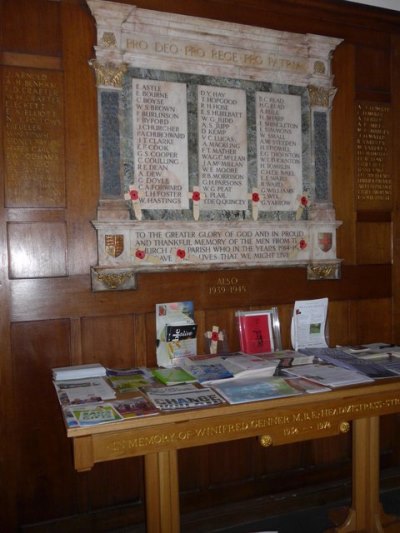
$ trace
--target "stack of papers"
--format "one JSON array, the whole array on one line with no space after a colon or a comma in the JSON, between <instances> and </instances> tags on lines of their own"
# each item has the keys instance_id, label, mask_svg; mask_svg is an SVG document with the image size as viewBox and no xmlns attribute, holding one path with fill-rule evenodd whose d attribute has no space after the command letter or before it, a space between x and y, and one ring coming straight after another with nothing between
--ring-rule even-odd
<instances>
[{"instance_id":1,"label":"stack of papers","mask_svg":"<svg viewBox=\"0 0 400 533\"><path fill-rule=\"evenodd\" d=\"M54 368L52 371L54 381L77 379L95 377L102 377L106 376L106 369L101 364L97 363L87 364L73 366Z\"/></svg>"},{"instance_id":2,"label":"stack of papers","mask_svg":"<svg viewBox=\"0 0 400 533\"><path fill-rule=\"evenodd\" d=\"M328 387L332 387L332 388L361 383L373 382L374 380L371 378L358 372L329 364L309 364L305 365L300 365L287 369L282 369L282 374L284 375L301 377Z\"/></svg>"}]
</instances>

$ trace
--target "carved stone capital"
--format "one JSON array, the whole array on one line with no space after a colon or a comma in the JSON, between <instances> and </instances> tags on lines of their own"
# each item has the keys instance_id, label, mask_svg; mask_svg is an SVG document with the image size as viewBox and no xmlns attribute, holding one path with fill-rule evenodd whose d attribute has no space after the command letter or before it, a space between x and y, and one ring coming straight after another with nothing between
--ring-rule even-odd
<instances>
[{"instance_id":1,"label":"carved stone capital","mask_svg":"<svg viewBox=\"0 0 400 533\"><path fill-rule=\"evenodd\" d=\"M89 61L89 63L94 70L95 71L97 86L120 88L122 88L123 79L128 67L126 63L116 65L109 62L104 64L94 59Z\"/></svg>"},{"instance_id":2,"label":"carved stone capital","mask_svg":"<svg viewBox=\"0 0 400 533\"><path fill-rule=\"evenodd\" d=\"M332 103L334 97L336 93L336 88L332 87L328 88L312 85L308 86L310 102L311 107L318 107L331 108Z\"/></svg>"}]
</instances>

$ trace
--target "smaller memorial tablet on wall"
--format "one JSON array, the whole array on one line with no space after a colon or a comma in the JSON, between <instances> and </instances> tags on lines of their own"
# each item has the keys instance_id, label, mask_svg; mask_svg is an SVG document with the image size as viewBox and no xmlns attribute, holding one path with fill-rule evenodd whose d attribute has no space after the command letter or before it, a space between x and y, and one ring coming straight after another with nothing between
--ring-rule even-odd
<instances>
[{"instance_id":1,"label":"smaller memorial tablet on wall","mask_svg":"<svg viewBox=\"0 0 400 533\"><path fill-rule=\"evenodd\" d=\"M188 194L188 147L186 85L182 83L139 79L133 79L133 140L134 152L135 184L140 192L141 204L144 209L165 209L174 210L187 209L189 205Z\"/></svg>"},{"instance_id":2,"label":"smaller memorial tablet on wall","mask_svg":"<svg viewBox=\"0 0 400 533\"><path fill-rule=\"evenodd\" d=\"M199 180L202 197L202 208L206 210L244 210L248 207L247 192L247 136L246 97L245 90L211 86L198 86L198 119L199 141L198 153L199 161Z\"/></svg>"},{"instance_id":3,"label":"smaller memorial tablet on wall","mask_svg":"<svg viewBox=\"0 0 400 533\"><path fill-rule=\"evenodd\" d=\"M393 191L391 163L391 139L392 119L390 111L390 105L374 102L360 102L356 102L356 196L358 209L381 209L390 210L392 205Z\"/></svg>"}]
</instances>

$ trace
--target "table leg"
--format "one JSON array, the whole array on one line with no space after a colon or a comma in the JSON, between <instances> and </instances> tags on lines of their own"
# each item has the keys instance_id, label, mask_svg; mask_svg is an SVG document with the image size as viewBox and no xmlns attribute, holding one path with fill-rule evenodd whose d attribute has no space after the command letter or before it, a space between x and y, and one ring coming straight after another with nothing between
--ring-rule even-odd
<instances>
[{"instance_id":1,"label":"table leg","mask_svg":"<svg viewBox=\"0 0 400 533\"><path fill-rule=\"evenodd\" d=\"M146 497L146 511L147 533L179 533L180 527L179 492L177 454L177 450L170 450L161 452L145 455L145 475Z\"/></svg>"},{"instance_id":2,"label":"table leg","mask_svg":"<svg viewBox=\"0 0 400 533\"><path fill-rule=\"evenodd\" d=\"M394 517L384 516L379 498L380 490L380 467L379 462L380 454L379 431L379 417L370 417L353 421L352 476L352 504L343 523L332 530L337 533L343 533L359 531L364 531L370 533L382 533L386 530L385 526L393 523ZM338 524L339 512L336 516L332 514L332 519Z\"/></svg>"}]
</instances>

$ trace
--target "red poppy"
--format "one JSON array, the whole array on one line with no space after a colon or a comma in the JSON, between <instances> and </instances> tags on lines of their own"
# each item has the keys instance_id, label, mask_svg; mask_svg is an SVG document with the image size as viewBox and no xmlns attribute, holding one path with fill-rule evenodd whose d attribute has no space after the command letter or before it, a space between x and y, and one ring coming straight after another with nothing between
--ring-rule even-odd
<instances>
[{"instance_id":1,"label":"red poppy","mask_svg":"<svg viewBox=\"0 0 400 533\"><path fill-rule=\"evenodd\" d=\"M299 246L302 251L303 250L307 247L307 243L303 238L301 241L300 239Z\"/></svg>"},{"instance_id":2,"label":"red poppy","mask_svg":"<svg viewBox=\"0 0 400 533\"><path fill-rule=\"evenodd\" d=\"M186 255L186 253L184 249L177 249L176 255L181 259L184 259Z\"/></svg>"},{"instance_id":3,"label":"red poppy","mask_svg":"<svg viewBox=\"0 0 400 533\"><path fill-rule=\"evenodd\" d=\"M129 191L129 194L132 201L135 201L139 199L138 191L134 189L133 189Z\"/></svg>"},{"instance_id":4,"label":"red poppy","mask_svg":"<svg viewBox=\"0 0 400 533\"><path fill-rule=\"evenodd\" d=\"M200 192L198 191L193 191L192 196L192 200L195 201L200 201Z\"/></svg>"},{"instance_id":5,"label":"red poppy","mask_svg":"<svg viewBox=\"0 0 400 533\"><path fill-rule=\"evenodd\" d=\"M255 202L259 202L260 200L260 198L259 193L255 192L253 193L252 194L252 201Z\"/></svg>"},{"instance_id":6,"label":"red poppy","mask_svg":"<svg viewBox=\"0 0 400 533\"><path fill-rule=\"evenodd\" d=\"M213 331L211 335L211 340L217 342L219 339L219 335L217 331Z\"/></svg>"},{"instance_id":7,"label":"red poppy","mask_svg":"<svg viewBox=\"0 0 400 533\"><path fill-rule=\"evenodd\" d=\"M308 203L308 200L307 196L302 196L300 200L300 204L304 207L307 207Z\"/></svg>"},{"instance_id":8,"label":"red poppy","mask_svg":"<svg viewBox=\"0 0 400 533\"><path fill-rule=\"evenodd\" d=\"M140 249L136 250L135 254L136 258L139 258L137 259L143 260L145 257L145 252L142 250L138 250Z\"/></svg>"}]
</instances>

